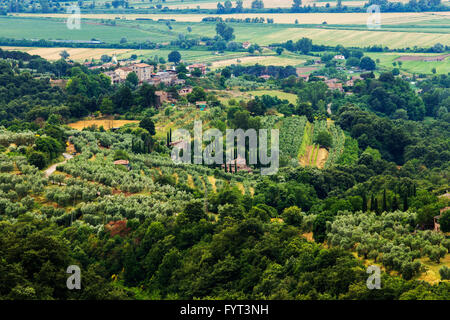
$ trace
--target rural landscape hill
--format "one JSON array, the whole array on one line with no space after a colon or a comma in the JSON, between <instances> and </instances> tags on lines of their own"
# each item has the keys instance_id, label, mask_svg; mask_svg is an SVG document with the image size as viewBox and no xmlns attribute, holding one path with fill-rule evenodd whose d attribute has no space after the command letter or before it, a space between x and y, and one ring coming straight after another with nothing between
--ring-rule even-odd
<instances>
[{"instance_id":1,"label":"rural landscape hill","mask_svg":"<svg viewBox=\"0 0 450 320\"><path fill-rule=\"evenodd\" d=\"M0 300L163 300L182 301L226 300L265 301L290 300L295 308L300 300L450 300L450 7L447 0L338 0L245 0L241 1L175 0L0 1ZM173 318L188 311L173 308Z\"/></svg>"}]
</instances>

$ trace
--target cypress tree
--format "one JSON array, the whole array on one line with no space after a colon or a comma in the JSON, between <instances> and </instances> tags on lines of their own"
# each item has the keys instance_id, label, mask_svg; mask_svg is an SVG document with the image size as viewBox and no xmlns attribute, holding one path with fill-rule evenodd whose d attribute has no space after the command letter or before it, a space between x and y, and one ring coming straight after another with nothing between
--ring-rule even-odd
<instances>
[{"instance_id":1,"label":"cypress tree","mask_svg":"<svg viewBox=\"0 0 450 320\"><path fill-rule=\"evenodd\" d=\"M235 159L235 173L237 173L237 162Z\"/></svg>"},{"instance_id":2,"label":"cypress tree","mask_svg":"<svg viewBox=\"0 0 450 320\"><path fill-rule=\"evenodd\" d=\"M371 200L370 205L371 211L374 211L375 207L374 205L375 203L375 199L373 193L371 196Z\"/></svg>"},{"instance_id":3,"label":"cypress tree","mask_svg":"<svg viewBox=\"0 0 450 320\"><path fill-rule=\"evenodd\" d=\"M374 210L378 216L379 213L378 202L377 198L375 198L374 205Z\"/></svg>"},{"instance_id":4,"label":"cypress tree","mask_svg":"<svg viewBox=\"0 0 450 320\"><path fill-rule=\"evenodd\" d=\"M384 189L383 198L382 210L383 212L387 212L388 211L387 208L386 190L387 189Z\"/></svg>"},{"instance_id":5,"label":"cypress tree","mask_svg":"<svg viewBox=\"0 0 450 320\"><path fill-rule=\"evenodd\" d=\"M396 195L393 200L392 209L394 211L398 210L399 208L398 198L397 195Z\"/></svg>"},{"instance_id":6,"label":"cypress tree","mask_svg":"<svg viewBox=\"0 0 450 320\"><path fill-rule=\"evenodd\" d=\"M403 211L407 211L408 209L408 196L405 194L403 197Z\"/></svg>"},{"instance_id":7,"label":"cypress tree","mask_svg":"<svg viewBox=\"0 0 450 320\"><path fill-rule=\"evenodd\" d=\"M366 194L367 193L363 192L362 197L362 208L363 212L366 212L367 210L367 199Z\"/></svg>"}]
</instances>

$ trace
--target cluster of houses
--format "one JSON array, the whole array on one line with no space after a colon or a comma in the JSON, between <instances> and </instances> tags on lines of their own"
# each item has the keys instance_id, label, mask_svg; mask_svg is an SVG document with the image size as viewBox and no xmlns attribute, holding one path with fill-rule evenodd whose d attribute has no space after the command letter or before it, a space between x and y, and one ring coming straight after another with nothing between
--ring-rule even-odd
<instances>
[{"instance_id":1,"label":"cluster of houses","mask_svg":"<svg viewBox=\"0 0 450 320\"><path fill-rule=\"evenodd\" d=\"M126 66L122 66L110 71L106 71L102 73L111 79L112 84L119 84L125 82L130 73L134 72L138 78L139 84L147 83L151 85L157 86L162 84L166 86L182 85L185 84L185 80L178 78L178 75L174 68L163 71L154 72L156 71L154 66L144 63L135 63ZM156 91L156 107L160 106L165 102L175 102L167 91ZM193 64L186 67L189 73L197 69L201 71L202 75L206 74L206 64ZM182 96L187 95L192 92L192 87L188 86L180 89L178 93ZM109 63L95 68L111 68L117 65ZM202 109L206 108L206 102L203 102L201 106L197 106Z\"/></svg>"},{"instance_id":2,"label":"cluster of houses","mask_svg":"<svg viewBox=\"0 0 450 320\"><path fill-rule=\"evenodd\" d=\"M133 72L136 74L140 84L144 83L148 83L156 86L162 84L169 86L184 84L186 80L179 79L177 73L174 68L163 71L155 72L155 66L144 63L136 63L126 66L119 67L114 70L104 72L104 74L110 78L113 84L117 84L125 82L129 74ZM201 71L202 75L206 75L206 65L201 64L188 65L187 70L191 72L197 69ZM99 66L102 68L110 68L116 65L113 64L106 65Z\"/></svg>"},{"instance_id":3,"label":"cluster of houses","mask_svg":"<svg viewBox=\"0 0 450 320\"><path fill-rule=\"evenodd\" d=\"M110 78L112 83L115 84L121 83L125 81L130 73L134 72L137 76L139 83L148 83L154 85L158 85L162 83L169 86L174 85L180 84L184 84L185 80L179 79L175 70L168 70L154 73L155 69L153 65L151 65L144 63L138 63L127 66L120 67L112 71L107 71L103 73Z\"/></svg>"},{"instance_id":4,"label":"cluster of houses","mask_svg":"<svg viewBox=\"0 0 450 320\"><path fill-rule=\"evenodd\" d=\"M323 80L330 90L337 90L341 92L344 92L344 86L349 87L353 87L356 81L356 80L360 80L363 79L359 76L352 76L349 80L345 81L335 78L331 78L331 79L325 76L314 76L319 79ZM311 75L300 75L298 76L304 80L304 81L308 81L310 76Z\"/></svg>"}]
</instances>

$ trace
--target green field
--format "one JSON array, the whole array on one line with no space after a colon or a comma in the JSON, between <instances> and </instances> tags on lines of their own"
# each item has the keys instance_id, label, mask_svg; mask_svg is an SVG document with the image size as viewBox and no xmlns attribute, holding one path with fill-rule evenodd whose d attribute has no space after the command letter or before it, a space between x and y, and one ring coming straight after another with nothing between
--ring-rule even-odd
<instances>
[{"instance_id":1,"label":"green field","mask_svg":"<svg viewBox=\"0 0 450 320\"><path fill-rule=\"evenodd\" d=\"M424 74L431 74L434 67L436 69L436 73L441 74L446 74L450 72L450 59L449 57L443 61L432 61L428 62L424 61L402 61L401 71L405 71L409 73ZM395 53L366 53L366 55L374 59L379 59L379 66L388 69L394 68L392 63L396 61L396 59L402 56L409 56L416 55L423 56L431 54L413 54L407 53L403 54Z\"/></svg>"},{"instance_id":2,"label":"green field","mask_svg":"<svg viewBox=\"0 0 450 320\"><path fill-rule=\"evenodd\" d=\"M290 103L295 104L297 103L297 95L289 93L287 93L277 90L259 90L257 91L252 91L246 92L249 94L253 96L259 96L266 95L275 96L282 100L288 100Z\"/></svg>"},{"instance_id":3,"label":"green field","mask_svg":"<svg viewBox=\"0 0 450 320\"><path fill-rule=\"evenodd\" d=\"M149 41L159 43L165 43L178 39L179 34L185 34L187 38L199 38L203 36L213 37L215 33L215 23L189 22L171 22L172 30L169 30L165 23L153 21L118 20L116 26L112 26L101 24L101 20L83 19L81 30L69 30L66 26L64 19L46 18L2 17L0 21L0 37L23 39L55 39L78 40L90 40L94 38L109 43L118 43L123 37L130 41ZM447 28L441 26L428 32L424 32L416 25L404 26L396 31L382 30L377 31L364 29L364 25L355 26L331 25L324 27L320 25L303 25L295 26L284 24L244 24L235 23L231 24L235 30L236 41L249 41L264 45L290 40L297 40L303 37L307 37L311 39L317 44L353 46L357 47L373 45L387 46L391 48L420 47L431 46L438 42L445 44L450 42L450 35ZM186 30L189 25L192 29L191 34ZM352 30L357 27L360 30Z\"/></svg>"}]
</instances>

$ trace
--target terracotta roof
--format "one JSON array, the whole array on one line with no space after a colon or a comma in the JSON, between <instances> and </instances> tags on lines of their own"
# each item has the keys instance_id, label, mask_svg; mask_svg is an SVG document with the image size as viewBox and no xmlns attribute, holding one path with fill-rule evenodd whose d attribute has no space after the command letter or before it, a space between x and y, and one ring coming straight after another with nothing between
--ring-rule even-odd
<instances>
[{"instance_id":1,"label":"terracotta roof","mask_svg":"<svg viewBox=\"0 0 450 320\"><path fill-rule=\"evenodd\" d=\"M143 63L138 63L140 64L135 64L132 66L142 68L146 67L150 67L150 65Z\"/></svg>"},{"instance_id":2,"label":"terracotta roof","mask_svg":"<svg viewBox=\"0 0 450 320\"><path fill-rule=\"evenodd\" d=\"M128 165L129 163L129 161L127 160L116 160L118 161L114 161L114 165Z\"/></svg>"},{"instance_id":3,"label":"terracotta roof","mask_svg":"<svg viewBox=\"0 0 450 320\"><path fill-rule=\"evenodd\" d=\"M189 65L188 68L202 68L207 66L203 64L191 64L193 65Z\"/></svg>"}]
</instances>

